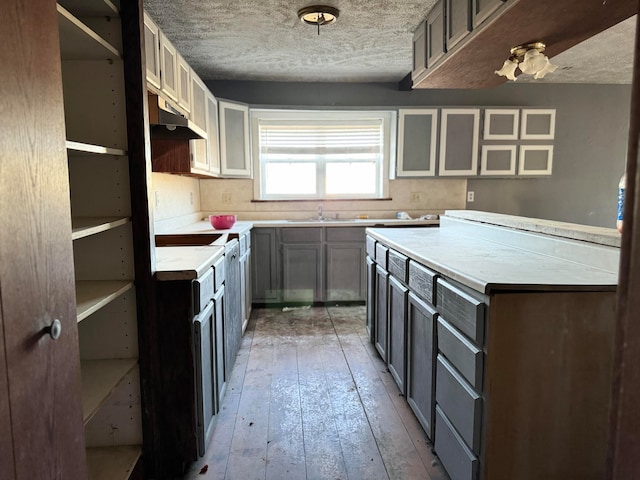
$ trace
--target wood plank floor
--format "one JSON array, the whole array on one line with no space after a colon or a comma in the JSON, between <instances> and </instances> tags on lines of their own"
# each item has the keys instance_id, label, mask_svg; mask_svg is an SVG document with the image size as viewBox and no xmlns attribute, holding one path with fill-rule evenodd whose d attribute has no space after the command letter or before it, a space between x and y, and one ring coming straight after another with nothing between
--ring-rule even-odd
<instances>
[{"instance_id":1,"label":"wood plank floor","mask_svg":"<svg viewBox=\"0 0 640 480\"><path fill-rule=\"evenodd\" d=\"M193 466L183 480L287 480L316 479L383 480L443 480L447 478L430 449L428 440L379 356L368 340L365 327L365 307L315 307L284 312L280 309L255 309L244 337L208 450L203 458ZM207 473L199 474L204 465Z\"/></svg>"}]
</instances>

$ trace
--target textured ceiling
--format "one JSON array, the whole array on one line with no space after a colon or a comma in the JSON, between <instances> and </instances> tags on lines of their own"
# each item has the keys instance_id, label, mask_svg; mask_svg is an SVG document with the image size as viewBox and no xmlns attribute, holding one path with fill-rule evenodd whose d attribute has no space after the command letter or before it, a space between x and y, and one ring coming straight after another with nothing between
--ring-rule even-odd
<instances>
[{"instance_id":1,"label":"textured ceiling","mask_svg":"<svg viewBox=\"0 0 640 480\"><path fill-rule=\"evenodd\" d=\"M322 27L319 37L315 28L301 23L297 16L298 9L315 3L310 1L194 0L144 0L144 7L161 29L200 76L206 80L324 81L339 82L398 82L410 72L412 65L412 33L437 0L387 0L377 1L355 0L335 0L326 3L339 9L340 15L336 23ZM557 71L543 79L543 83L631 83L631 78L635 17L551 59L560 66ZM531 81L523 77L519 81Z\"/></svg>"}]
</instances>

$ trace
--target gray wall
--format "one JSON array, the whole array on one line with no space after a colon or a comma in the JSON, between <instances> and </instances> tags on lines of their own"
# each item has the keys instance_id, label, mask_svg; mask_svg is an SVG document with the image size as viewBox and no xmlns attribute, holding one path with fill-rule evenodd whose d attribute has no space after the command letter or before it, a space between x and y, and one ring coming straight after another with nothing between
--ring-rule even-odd
<instances>
[{"instance_id":1,"label":"gray wall","mask_svg":"<svg viewBox=\"0 0 640 480\"><path fill-rule=\"evenodd\" d=\"M475 191L475 202L468 204L468 208L608 227L614 227L617 197L617 184L623 172L626 158L631 88L627 85L523 84L511 83L490 90L429 90L399 91L396 84L354 84L255 82L221 82L207 82L212 92L219 97L245 102L253 106L366 107L441 106L539 106L556 108L556 132L554 144L553 176L543 178L515 179L468 179L468 191Z\"/></svg>"}]
</instances>

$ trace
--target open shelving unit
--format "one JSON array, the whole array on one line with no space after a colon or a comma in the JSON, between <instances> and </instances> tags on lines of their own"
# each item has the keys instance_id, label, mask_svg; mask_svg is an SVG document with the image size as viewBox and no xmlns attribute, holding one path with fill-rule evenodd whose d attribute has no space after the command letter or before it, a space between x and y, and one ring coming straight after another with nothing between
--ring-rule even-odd
<instances>
[{"instance_id":1,"label":"open shelving unit","mask_svg":"<svg viewBox=\"0 0 640 480\"><path fill-rule=\"evenodd\" d=\"M82 400L89 479L128 480L141 454L142 434L138 356L136 299L134 285L134 258L126 122L126 112L123 63L120 50L121 34L118 4L110 0L59 0L57 7L60 37L71 204L77 317L82 381Z\"/></svg>"}]
</instances>

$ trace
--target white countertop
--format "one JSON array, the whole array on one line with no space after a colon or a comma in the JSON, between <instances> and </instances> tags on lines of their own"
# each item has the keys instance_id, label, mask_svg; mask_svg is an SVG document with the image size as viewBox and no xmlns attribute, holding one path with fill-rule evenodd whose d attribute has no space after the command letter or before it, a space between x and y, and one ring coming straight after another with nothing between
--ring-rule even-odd
<instances>
[{"instance_id":1,"label":"white countertop","mask_svg":"<svg viewBox=\"0 0 640 480\"><path fill-rule=\"evenodd\" d=\"M190 280L198 278L208 270L224 253L224 246L173 246L169 247L156 247L156 279L164 281L169 280Z\"/></svg>"},{"instance_id":2,"label":"white countertop","mask_svg":"<svg viewBox=\"0 0 640 480\"><path fill-rule=\"evenodd\" d=\"M466 233L459 228L448 228L444 225L437 229L385 229L379 228L367 229L367 233L378 240L426 266L479 292L488 293L494 290L615 290L617 283L617 272L542 253L524 249L473 235L473 231ZM611 247L599 247L606 250Z\"/></svg>"}]
</instances>

